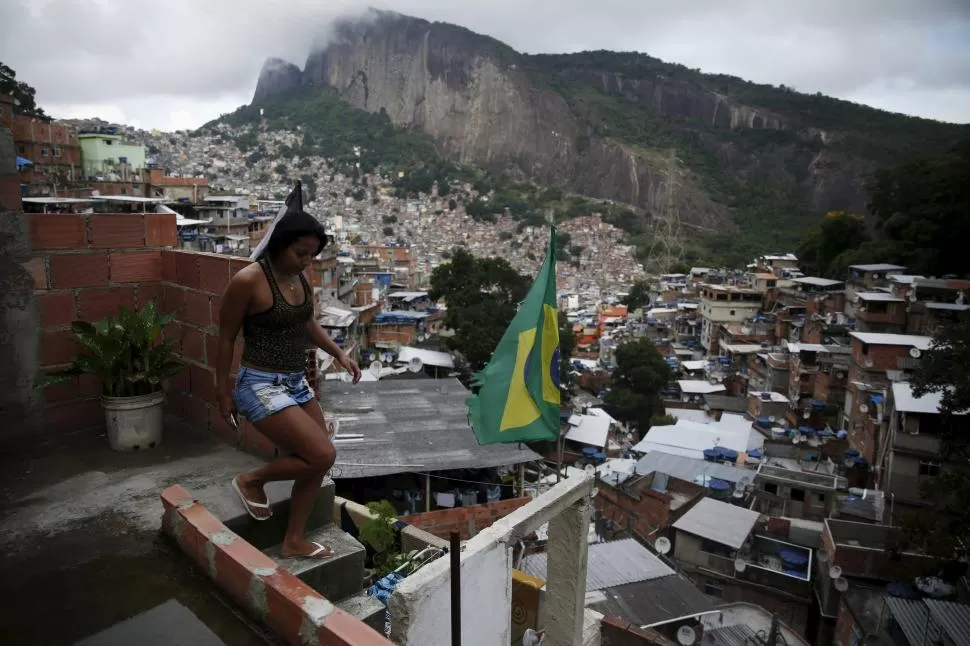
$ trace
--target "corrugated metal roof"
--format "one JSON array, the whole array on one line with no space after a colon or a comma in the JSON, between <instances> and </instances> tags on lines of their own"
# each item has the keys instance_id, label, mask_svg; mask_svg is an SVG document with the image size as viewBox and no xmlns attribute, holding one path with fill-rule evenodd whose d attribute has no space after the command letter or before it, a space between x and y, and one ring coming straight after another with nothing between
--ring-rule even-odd
<instances>
[{"instance_id":1,"label":"corrugated metal roof","mask_svg":"<svg viewBox=\"0 0 970 646\"><path fill-rule=\"evenodd\" d=\"M651 451L637 463L636 470L638 474L644 475L654 472L660 472L676 478L690 482L694 482L698 479L708 477L736 483L752 484L755 478L755 472L723 464L666 453L662 451Z\"/></svg>"},{"instance_id":2,"label":"corrugated metal roof","mask_svg":"<svg viewBox=\"0 0 970 646\"><path fill-rule=\"evenodd\" d=\"M939 414L943 396L943 392L929 392L918 398L914 395L911 384L907 382L897 382L892 384L892 391L895 410L899 412L929 414Z\"/></svg>"},{"instance_id":3,"label":"corrugated metal roof","mask_svg":"<svg viewBox=\"0 0 970 646\"><path fill-rule=\"evenodd\" d=\"M970 606L953 602L924 598L924 602L933 618L942 628L957 646L965 646L970 645Z\"/></svg>"},{"instance_id":4,"label":"corrugated metal roof","mask_svg":"<svg viewBox=\"0 0 970 646\"><path fill-rule=\"evenodd\" d=\"M586 590L587 592L669 576L675 571L662 562L657 556L641 545L634 539L624 539L616 541L591 544L588 549L588 556ZM547 568L547 553L539 553L524 557L519 569L532 576L545 580Z\"/></svg>"},{"instance_id":5,"label":"corrugated metal roof","mask_svg":"<svg viewBox=\"0 0 970 646\"><path fill-rule=\"evenodd\" d=\"M470 468L484 468L538 460L542 457L526 447L513 444L480 445L468 423L466 402L469 392L457 379L434 379L416 377L412 379L394 378L352 386L348 383L328 381L321 393L321 402L328 414L339 420L341 433L364 435L361 441L341 445L337 464L332 475L335 479L367 477L400 473Z\"/></svg>"},{"instance_id":6,"label":"corrugated metal roof","mask_svg":"<svg viewBox=\"0 0 970 646\"><path fill-rule=\"evenodd\" d=\"M704 498L673 524L673 528L737 549L741 548L761 514L754 511L710 498Z\"/></svg>"},{"instance_id":7,"label":"corrugated metal roof","mask_svg":"<svg viewBox=\"0 0 970 646\"><path fill-rule=\"evenodd\" d=\"M930 618L928 606L921 600L909 600L890 596L886 596L886 603L895 621L911 646L930 646L941 639L942 635L941 628Z\"/></svg>"},{"instance_id":8,"label":"corrugated metal roof","mask_svg":"<svg viewBox=\"0 0 970 646\"><path fill-rule=\"evenodd\" d=\"M602 591L603 600L590 604L592 608L606 615L618 617L641 627L648 626L653 627L690 616L706 613L714 612L713 603L694 584L680 576L674 575L651 580L607 588Z\"/></svg>"},{"instance_id":9,"label":"corrugated metal roof","mask_svg":"<svg viewBox=\"0 0 970 646\"><path fill-rule=\"evenodd\" d=\"M749 626L742 624L738 624L712 629L707 627L704 632L705 641L713 640L713 643L719 646L749 646L762 643L760 639L756 634Z\"/></svg>"}]
</instances>

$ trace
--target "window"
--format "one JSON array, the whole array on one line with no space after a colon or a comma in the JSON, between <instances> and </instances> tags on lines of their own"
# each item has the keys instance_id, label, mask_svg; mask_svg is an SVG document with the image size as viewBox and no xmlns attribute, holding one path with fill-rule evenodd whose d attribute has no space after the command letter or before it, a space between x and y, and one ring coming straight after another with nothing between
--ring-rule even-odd
<instances>
[{"instance_id":1,"label":"window","mask_svg":"<svg viewBox=\"0 0 970 646\"><path fill-rule=\"evenodd\" d=\"M714 585L709 583L705 583L704 588L704 594L713 597L720 599L723 599L724 593L723 587Z\"/></svg>"},{"instance_id":2,"label":"window","mask_svg":"<svg viewBox=\"0 0 970 646\"><path fill-rule=\"evenodd\" d=\"M736 311L734 310L730 310L730 316L734 316L736 315Z\"/></svg>"},{"instance_id":3,"label":"window","mask_svg":"<svg viewBox=\"0 0 970 646\"><path fill-rule=\"evenodd\" d=\"M765 483L764 488L765 492L773 495L777 495L778 491L777 484L773 483Z\"/></svg>"},{"instance_id":4,"label":"window","mask_svg":"<svg viewBox=\"0 0 970 646\"><path fill-rule=\"evenodd\" d=\"M43 146L40 150L40 155L44 157L48 156L49 154L49 149Z\"/></svg>"},{"instance_id":5,"label":"window","mask_svg":"<svg viewBox=\"0 0 970 646\"><path fill-rule=\"evenodd\" d=\"M18 145L18 154L22 155L26 154L25 146L23 145Z\"/></svg>"},{"instance_id":6,"label":"window","mask_svg":"<svg viewBox=\"0 0 970 646\"><path fill-rule=\"evenodd\" d=\"M920 461L919 466L919 476L935 477L940 474L941 464L933 461Z\"/></svg>"},{"instance_id":7,"label":"window","mask_svg":"<svg viewBox=\"0 0 970 646\"><path fill-rule=\"evenodd\" d=\"M805 490L798 488L791 488L790 495L790 499L794 501L804 502L805 498Z\"/></svg>"},{"instance_id":8,"label":"window","mask_svg":"<svg viewBox=\"0 0 970 646\"><path fill-rule=\"evenodd\" d=\"M61 157L61 148L59 147L53 147L53 156L56 157Z\"/></svg>"}]
</instances>

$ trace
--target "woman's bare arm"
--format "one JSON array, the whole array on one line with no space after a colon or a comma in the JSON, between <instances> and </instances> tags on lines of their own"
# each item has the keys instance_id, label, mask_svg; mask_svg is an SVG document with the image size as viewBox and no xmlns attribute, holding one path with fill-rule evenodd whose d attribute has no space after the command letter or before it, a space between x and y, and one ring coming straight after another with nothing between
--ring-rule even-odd
<instances>
[{"instance_id":1,"label":"woman's bare arm","mask_svg":"<svg viewBox=\"0 0 970 646\"><path fill-rule=\"evenodd\" d=\"M218 346L218 356L216 362L216 379L217 393L221 396L231 396L232 386L230 382L230 374L235 342L248 309L254 285L250 272L243 270L235 275L224 293L220 311L220 328Z\"/></svg>"}]
</instances>

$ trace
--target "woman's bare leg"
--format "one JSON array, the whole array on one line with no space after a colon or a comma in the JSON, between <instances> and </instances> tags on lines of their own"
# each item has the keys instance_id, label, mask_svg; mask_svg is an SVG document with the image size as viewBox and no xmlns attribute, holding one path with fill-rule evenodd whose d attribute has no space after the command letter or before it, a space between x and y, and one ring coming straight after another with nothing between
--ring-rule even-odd
<instances>
[{"instance_id":1,"label":"woman's bare leg","mask_svg":"<svg viewBox=\"0 0 970 646\"><path fill-rule=\"evenodd\" d=\"M284 480L294 480L287 531L282 548L283 556L293 556L311 553L318 548L304 539L305 526L317 496L322 479L332 466L335 459L335 450L322 424L322 412L315 400L302 407L291 406L254 424L257 430L292 456L279 457L263 467L240 475L237 481L247 499L264 504L267 499L263 488L266 483ZM269 515L269 510L257 509L256 513ZM316 405L316 416L310 405Z\"/></svg>"}]
</instances>

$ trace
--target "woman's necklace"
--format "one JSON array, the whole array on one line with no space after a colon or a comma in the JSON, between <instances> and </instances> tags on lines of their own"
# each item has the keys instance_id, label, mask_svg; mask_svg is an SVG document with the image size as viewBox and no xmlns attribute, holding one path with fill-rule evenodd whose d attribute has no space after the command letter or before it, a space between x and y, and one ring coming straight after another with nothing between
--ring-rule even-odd
<instances>
[{"instance_id":1,"label":"woman's necklace","mask_svg":"<svg viewBox=\"0 0 970 646\"><path fill-rule=\"evenodd\" d=\"M291 293L295 292L298 286L298 276L291 276L288 281L282 284L287 290ZM277 284L281 284L280 277L280 274L277 270L273 269L274 276L276 277Z\"/></svg>"}]
</instances>

